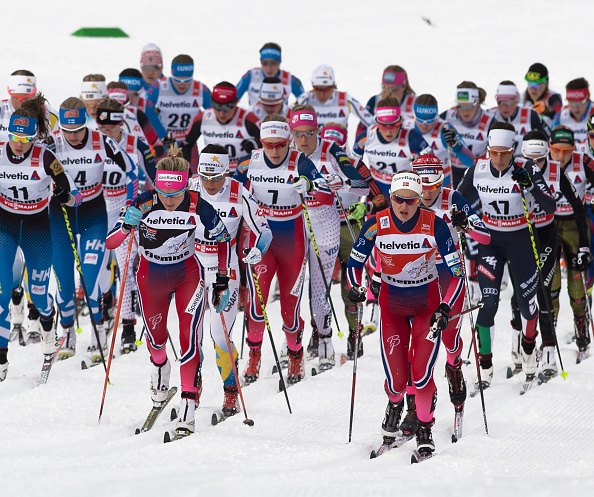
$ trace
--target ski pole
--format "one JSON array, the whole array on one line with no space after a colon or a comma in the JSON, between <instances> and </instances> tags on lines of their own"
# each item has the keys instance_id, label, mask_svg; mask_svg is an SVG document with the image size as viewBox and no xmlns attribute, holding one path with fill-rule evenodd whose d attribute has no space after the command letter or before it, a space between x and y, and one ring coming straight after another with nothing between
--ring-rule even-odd
<instances>
[{"instance_id":1,"label":"ski pole","mask_svg":"<svg viewBox=\"0 0 594 497\"><path fill-rule=\"evenodd\" d=\"M592 319L592 314L590 300L589 302L586 281L586 271L578 273L580 274L580 279L581 279L584 290L586 303L586 307L589 321L592 329L593 335L594 337L594 322Z\"/></svg>"},{"instance_id":2,"label":"ski pole","mask_svg":"<svg viewBox=\"0 0 594 497\"><path fill-rule=\"evenodd\" d=\"M548 292L545 284L536 243L536 239L537 233L534 231L528 210L523 187L520 190L525 216L528 226L535 258L537 267L539 283L542 291L549 318L550 320L552 316L555 316L554 312L551 307L551 303L549 299L550 291ZM555 345L561 369L561 375L564 380L568 374L564 369L562 359L558 342L555 323L553 321L553 333L555 341ZM587 299L587 292L586 294L586 301Z\"/></svg>"},{"instance_id":3,"label":"ski pole","mask_svg":"<svg viewBox=\"0 0 594 497\"><path fill-rule=\"evenodd\" d=\"M243 410L245 417L243 423L249 426L254 426L254 421L248 418L244 400L237 370L237 366L233 356L229 334L224 317L224 312L221 312L220 314L229 355L235 377L236 384L242 405Z\"/></svg>"},{"instance_id":4,"label":"ski pole","mask_svg":"<svg viewBox=\"0 0 594 497\"><path fill-rule=\"evenodd\" d=\"M363 306L362 302L357 302L357 306L356 329L355 337L354 358L353 364L352 387L350 410L349 433L349 438L348 442L350 443L352 439L352 432L354 413L355 390L356 384L358 350L363 311Z\"/></svg>"},{"instance_id":5,"label":"ski pole","mask_svg":"<svg viewBox=\"0 0 594 497\"><path fill-rule=\"evenodd\" d=\"M257 295L258 295L262 312L266 325L267 330L270 340L276 364L280 377L282 389L284 393L289 411L291 414L292 412L282 371L275 346L271 329L267 314L265 308L264 300L262 295L254 265L247 264L250 268L251 273ZM245 249L244 252L246 255L249 251L249 249Z\"/></svg>"},{"instance_id":6,"label":"ski pole","mask_svg":"<svg viewBox=\"0 0 594 497\"><path fill-rule=\"evenodd\" d=\"M310 234L312 242L318 263L319 269L321 273L326 293L327 300L329 301L334 319L336 324L338 337L342 338L344 335L340 330L338 319L335 310L332 299L330 294L330 290L323 266L313 230L303 194L300 194L301 201L304 213Z\"/></svg>"},{"instance_id":7,"label":"ski pole","mask_svg":"<svg viewBox=\"0 0 594 497\"><path fill-rule=\"evenodd\" d=\"M179 361L178 355L171 336L168 329L167 328L167 333L170 344L175 357L175 361Z\"/></svg>"},{"instance_id":8,"label":"ski pole","mask_svg":"<svg viewBox=\"0 0 594 497\"><path fill-rule=\"evenodd\" d=\"M109 373L112 361L120 315L125 290L126 282L130 259L132 243L134 236L135 227L132 227L130 233L130 240L128 246L123 274L121 280L121 286L118 300L118 304L112 334L112 338L106 371L98 423L100 423L103 410L107 386L109 379ZM92 312L90 312L91 316Z\"/></svg>"},{"instance_id":9,"label":"ski pole","mask_svg":"<svg viewBox=\"0 0 594 497\"><path fill-rule=\"evenodd\" d=\"M241 350L240 359L244 360L243 359L243 353L244 349L245 335L248 318L248 315L247 310L244 306L244 312L242 329Z\"/></svg>"},{"instance_id":10,"label":"ski pole","mask_svg":"<svg viewBox=\"0 0 594 497\"><path fill-rule=\"evenodd\" d=\"M87 306L88 306L90 319L92 324L95 336L97 341L101 359L103 365L106 373L107 382L107 368L103 352L103 348L100 339L96 323L94 317L90 300L84 278L80 259L76 248L76 244L72 230L69 222L69 218L66 209L64 205L62 205L62 209L66 227L69 235L77 269L79 273L81 285L82 286Z\"/></svg>"}]
</instances>

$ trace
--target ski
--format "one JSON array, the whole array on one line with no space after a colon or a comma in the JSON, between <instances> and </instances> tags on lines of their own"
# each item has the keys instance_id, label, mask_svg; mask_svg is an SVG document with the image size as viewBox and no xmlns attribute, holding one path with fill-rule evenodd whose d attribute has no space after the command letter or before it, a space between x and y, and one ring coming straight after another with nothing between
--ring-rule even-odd
<instances>
[{"instance_id":1,"label":"ski","mask_svg":"<svg viewBox=\"0 0 594 497\"><path fill-rule=\"evenodd\" d=\"M175 432L166 431L164 434L164 443L167 443L189 437L192 433L194 433L189 430L181 428L177 428Z\"/></svg>"},{"instance_id":2,"label":"ski","mask_svg":"<svg viewBox=\"0 0 594 497\"><path fill-rule=\"evenodd\" d=\"M174 397L177 392L177 387L173 387L168 390L167 398L163 402L157 403L152 403L154 404L145 421L141 428L137 428L135 431L135 434L139 434L150 430L154 425L156 421L170 401Z\"/></svg>"},{"instance_id":3,"label":"ski","mask_svg":"<svg viewBox=\"0 0 594 497\"><path fill-rule=\"evenodd\" d=\"M392 449L397 448L403 445L410 440L416 436L414 434L404 435L399 433L396 437L392 437L384 436L383 442L381 446L376 450L372 450L370 454L370 459L376 458L380 456L386 452Z\"/></svg>"},{"instance_id":4,"label":"ski","mask_svg":"<svg viewBox=\"0 0 594 497\"><path fill-rule=\"evenodd\" d=\"M547 383L549 381L553 378L557 376L557 373L553 371L549 370L545 370L544 372L540 373L540 375L539 375L541 378L543 383Z\"/></svg>"},{"instance_id":5,"label":"ski","mask_svg":"<svg viewBox=\"0 0 594 497\"><path fill-rule=\"evenodd\" d=\"M213 427L238 413L236 412L232 414L228 415L227 415L220 411L214 412L211 418L211 424Z\"/></svg>"},{"instance_id":6,"label":"ski","mask_svg":"<svg viewBox=\"0 0 594 497\"><path fill-rule=\"evenodd\" d=\"M452 443L456 443L462 436L462 426L464 410L464 404L455 407L454 429L454 433L452 435Z\"/></svg>"},{"instance_id":7,"label":"ski","mask_svg":"<svg viewBox=\"0 0 594 497\"><path fill-rule=\"evenodd\" d=\"M87 362L85 359L81 360L81 369L84 370L98 366L102 364L101 360L97 361L98 362L93 361ZM104 353L104 357L106 361L108 360L107 351L105 348ZM115 353L111 359L115 359Z\"/></svg>"},{"instance_id":8,"label":"ski","mask_svg":"<svg viewBox=\"0 0 594 497\"><path fill-rule=\"evenodd\" d=\"M512 370L512 367L508 367L507 370L506 377L509 379L523 371L522 366L521 364L515 364L514 368Z\"/></svg>"},{"instance_id":9,"label":"ski","mask_svg":"<svg viewBox=\"0 0 594 497\"><path fill-rule=\"evenodd\" d=\"M473 398L479 394L480 392L479 383L474 381L473 386L473 391L469 393L470 397ZM482 387L485 391L488 387L489 389L490 384L484 381L482 381Z\"/></svg>"},{"instance_id":10,"label":"ski","mask_svg":"<svg viewBox=\"0 0 594 497\"><path fill-rule=\"evenodd\" d=\"M62 346L65 341L66 337L61 337L56 343L56 351L52 354L44 355L44 360L38 384L39 385L47 383L48 378L54 361Z\"/></svg>"},{"instance_id":11,"label":"ski","mask_svg":"<svg viewBox=\"0 0 594 497\"><path fill-rule=\"evenodd\" d=\"M587 349L583 351L578 351L577 357L576 360L576 364L579 364L588 357L589 350Z\"/></svg>"},{"instance_id":12,"label":"ski","mask_svg":"<svg viewBox=\"0 0 594 497\"><path fill-rule=\"evenodd\" d=\"M425 461L433 457L433 452L423 453L419 453L416 449L411 457L411 464L414 464Z\"/></svg>"},{"instance_id":13,"label":"ski","mask_svg":"<svg viewBox=\"0 0 594 497\"><path fill-rule=\"evenodd\" d=\"M541 379L541 374L538 375L534 374L526 374L526 378L522 385L522 390L520 391L520 395L523 395L528 391L535 386L541 385L543 381Z\"/></svg>"},{"instance_id":14,"label":"ski","mask_svg":"<svg viewBox=\"0 0 594 497\"><path fill-rule=\"evenodd\" d=\"M344 354L340 354L339 362L333 366L329 367L330 368L323 369L318 365L316 365L311 368L311 376L315 376L317 375L333 369L338 366L338 367L342 366L348 361L348 357Z\"/></svg>"}]
</instances>

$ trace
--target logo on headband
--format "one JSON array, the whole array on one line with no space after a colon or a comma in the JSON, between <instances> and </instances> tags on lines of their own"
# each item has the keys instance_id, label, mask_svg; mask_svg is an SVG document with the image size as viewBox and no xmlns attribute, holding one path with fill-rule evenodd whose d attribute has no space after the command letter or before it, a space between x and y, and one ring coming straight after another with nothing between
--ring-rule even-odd
<instances>
[{"instance_id":1,"label":"logo on headband","mask_svg":"<svg viewBox=\"0 0 594 497\"><path fill-rule=\"evenodd\" d=\"M70 110L65 112L64 115L65 118L78 118L79 116L79 110L77 109L73 110Z\"/></svg>"},{"instance_id":2,"label":"logo on headband","mask_svg":"<svg viewBox=\"0 0 594 497\"><path fill-rule=\"evenodd\" d=\"M469 92L467 91L459 91L457 94L457 100L460 101L469 101Z\"/></svg>"},{"instance_id":3,"label":"logo on headband","mask_svg":"<svg viewBox=\"0 0 594 497\"><path fill-rule=\"evenodd\" d=\"M159 179L160 181L171 182L181 182L184 180L183 179L182 175L170 174L166 174L160 173L159 175ZM169 183L167 186L171 186Z\"/></svg>"},{"instance_id":4,"label":"logo on headband","mask_svg":"<svg viewBox=\"0 0 594 497\"><path fill-rule=\"evenodd\" d=\"M107 119L108 117L108 113L106 112L102 112L99 117L99 120L103 121Z\"/></svg>"},{"instance_id":5,"label":"logo on headband","mask_svg":"<svg viewBox=\"0 0 594 497\"><path fill-rule=\"evenodd\" d=\"M25 126L25 127L29 126L29 120L26 118L19 118L14 120L13 124L19 126Z\"/></svg>"}]
</instances>

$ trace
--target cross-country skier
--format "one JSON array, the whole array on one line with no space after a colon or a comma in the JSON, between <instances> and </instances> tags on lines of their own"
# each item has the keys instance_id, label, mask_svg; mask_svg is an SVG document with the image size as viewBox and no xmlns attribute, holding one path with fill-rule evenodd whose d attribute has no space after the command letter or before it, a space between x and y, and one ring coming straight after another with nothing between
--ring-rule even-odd
<instances>
[{"instance_id":1,"label":"cross-country skier","mask_svg":"<svg viewBox=\"0 0 594 497\"><path fill-rule=\"evenodd\" d=\"M87 127L92 130L97 130L97 125L96 121L97 115L97 107L100 101L108 96L106 81L105 76L101 74L88 74L83 79L81 86L80 98L85 104L87 116Z\"/></svg>"},{"instance_id":2,"label":"cross-country skier","mask_svg":"<svg viewBox=\"0 0 594 497\"><path fill-rule=\"evenodd\" d=\"M592 104L588 81L582 77L570 81L566 85L566 97L568 105L563 107L554 117L552 126L555 127L560 124L567 126L573 130L575 142L579 144L586 142L588 130L587 125L588 120L594 113L594 105Z\"/></svg>"},{"instance_id":3,"label":"cross-country skier","mask_svg":"<svg viewBox=\"0 0 594 497\"><path fill-rule=\"evenodd\" d=\"M260 121L269 115L278 114L282 115L288 119L290 116L290 107L285 103L283 98L284 94L284 89L279 78L275 77L269 78L268 77L263 80L260 90L259 99L250 109L257 117Z\"/></svg>"},{"instance_id":4,"label":"cross-country skier","mask_svg":"<svg viewBox=\"0 0 594 497\"><path fill-rule=\"evenodd\" d=\"M529 68L524 78L528 85L525 91L521 96L520 106L531 108L538 113L546 124L551 127L552 121L556 113L560 111L563 105L561 95L549 88L549 78L548 69L542 63L534 63Z\"/></svg>"}]
</instances>

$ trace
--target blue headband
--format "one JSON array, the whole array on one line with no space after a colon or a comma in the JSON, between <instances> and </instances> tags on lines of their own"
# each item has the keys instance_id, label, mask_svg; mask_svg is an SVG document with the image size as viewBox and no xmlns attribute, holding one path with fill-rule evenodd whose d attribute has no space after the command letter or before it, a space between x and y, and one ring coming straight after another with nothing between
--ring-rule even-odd
<instances>
[{"instance_id":1,"label":"blue headband","mask_svg":"<svg viewBox=\"0 0 594 497\"><path fill-rule=\"evenodd\" d=\"M87 121L87 113L86 108L82 108L70 110L59 108L59 117L60 125L85 125Z\"/></svg>"},{"instance_id":2,"label":"blue headband","mask_svg":"<svg viewBox=\"0 0 594 497\"><path fill-rule=\"evenodd\" d=\"M261 50L260 51L261 60L266 59L272 59L276 60L280 62L281 60L281 51L275 48L272 48L268 47L270 48L265 48Z\"/></svg>"},{"instance_id":3,"label":"blue headband","mask_svg":"<svg viewBox=\"0 0 594 497\"><path fill-rule=\"evenodd\" d=\"M9 133L22 133L29 136L34 136L37 132L37 128L38 120L34 118L30 117L25 117L13 114L10 118L8 129Z\"/></svg>"},{"instance_id":4,"label":"blue headband","mask_svg":"<svg viewBox=\"0 0 594 497\"><path fill-rule=\"evenodd\" d=\"M438 113L438 108L436 105L430 106L425 106L419 105L415 103L414 108L415 117L420 121L431 121L435 119Z\"/></svg>"},{"instance_id":5,"label":"blue headband","mask_svg":"<svg viewBox=\"0 0 594 497\"><path fill-rule=\"evenodd\" d=\"M141 91L142 87L142 79L137 77L129 76L120 76L118 80L124 82L127 86L129 91L137 91L137 92Z\"/></svg>"},{"instance_id":6,"label":"blue headband","mask_svg":"<svg viewBox=\"0 0 594 497\"><path fill-rule=\"evenodd\" d=\"M172 72L172 76L176 78L192 78L194 71L194 63L178 63L172 62L171 70Z\"/></svg>"}]
</instances>

